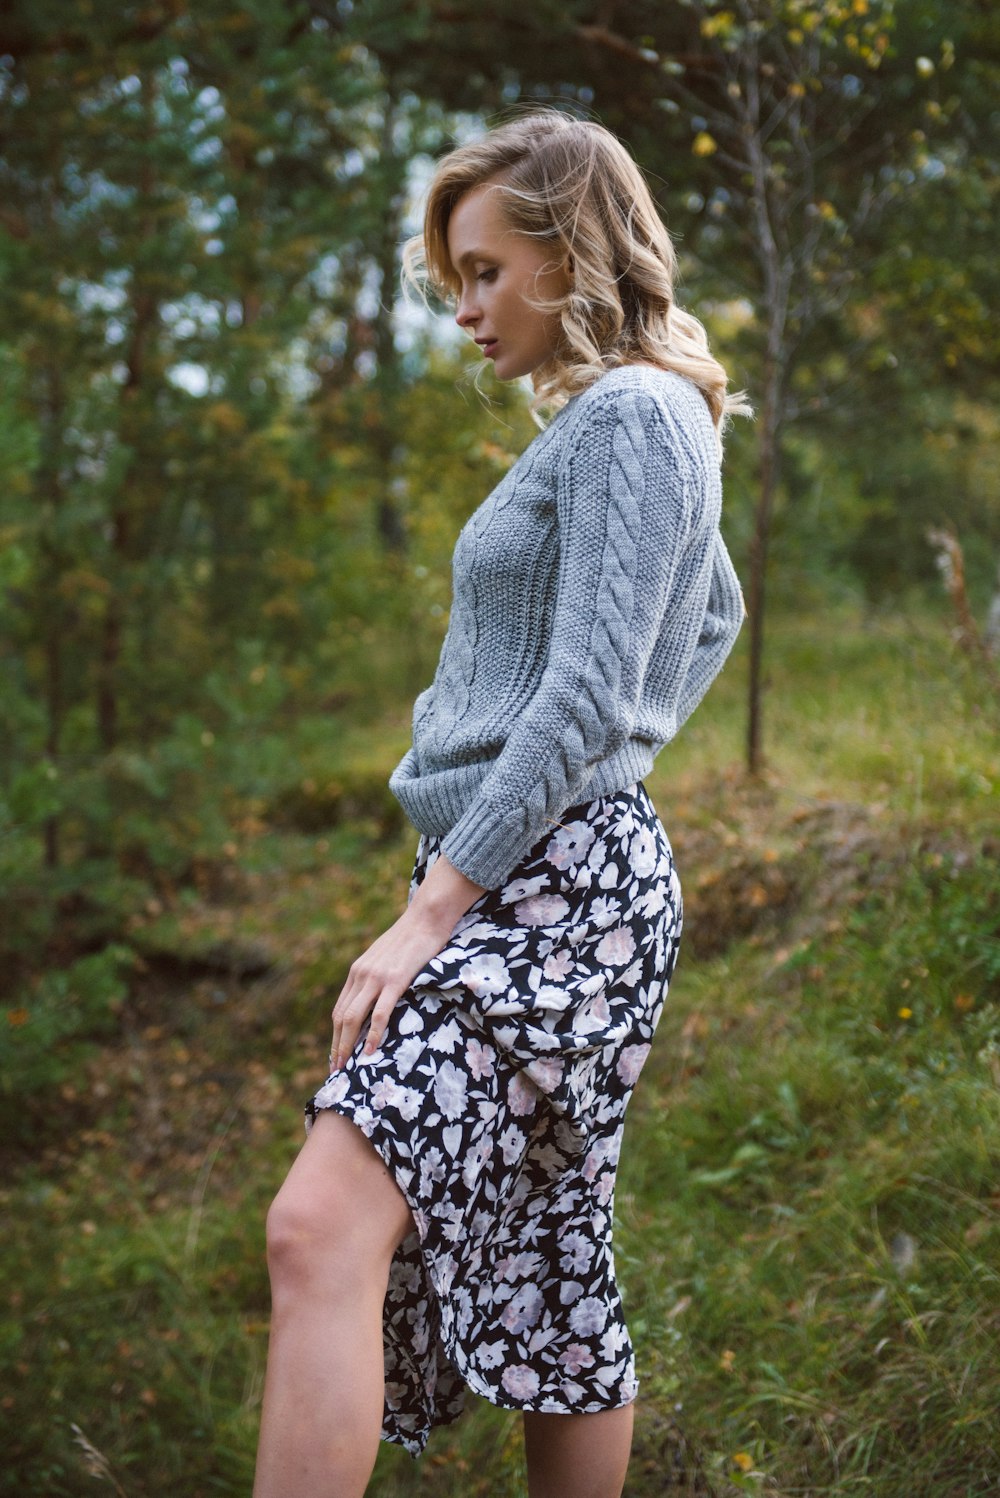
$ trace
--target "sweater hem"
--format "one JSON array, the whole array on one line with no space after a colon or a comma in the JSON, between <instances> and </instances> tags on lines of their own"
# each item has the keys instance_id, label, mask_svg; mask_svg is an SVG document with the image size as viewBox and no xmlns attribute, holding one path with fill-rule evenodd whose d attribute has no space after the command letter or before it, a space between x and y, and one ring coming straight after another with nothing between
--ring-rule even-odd
<instances>
[{"instance_id":1,"label":"sweater hem","mask_svg":"<svg viewBox=\"0 0 1000 1498\"><path fill-rule=\"evenodd\" d=\"M393 773L388 783L412 825L421 833L444 838L468 812L496 761L492 759L417 775L413 760L407 755ZM651 771L656 756L663 745L632 737L610 756L598 762L579 788L568 787L564 804L555 806L534 833L533 843L546 834L569 806L604 795L616 794L644 777ZM495 807L485 801L469 835L447 855L459 870L485 888L497 888L513 871L489 847L489 834L500 824L528 814L525 807Z\"/></svg>"}]
</instances>

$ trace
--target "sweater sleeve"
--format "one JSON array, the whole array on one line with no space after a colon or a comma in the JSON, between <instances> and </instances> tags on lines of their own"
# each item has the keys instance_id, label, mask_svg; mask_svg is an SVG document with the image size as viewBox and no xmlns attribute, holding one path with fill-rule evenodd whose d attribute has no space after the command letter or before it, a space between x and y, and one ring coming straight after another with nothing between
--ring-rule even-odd
<instances>
[{"instance_id":1,"label":"sweater sleeve","mask_svg":"<svg viewBox=\"0 0 1000 1498\"><path fill-rule=\"evenodd\" d=\"M441 851L463 873L486 888L499 887L564 808L579 801L596 765L627 741L635 722L646 665L654 646L679 560L691 529L699 485L685 478L686 466L650 397L640 392L620 391L614 402L596 401L581 419L559 467L557 486L559 571L547 662L538 689L516 722L468 809L442 840Z\"/></svg>"},{"instance_id":2,"label":"sweater sleeve","mask_svg":"<svg viewBox=\"0 0 1000 1498\"><path fill-rule=\"evenodd\" d=\"M692 713L721 669L744 622L746 610L739 581L721 534L716 531L710 586L705 615L692 658L678 697L676 727L680 726Z\"/></svg>"}]
</instances>

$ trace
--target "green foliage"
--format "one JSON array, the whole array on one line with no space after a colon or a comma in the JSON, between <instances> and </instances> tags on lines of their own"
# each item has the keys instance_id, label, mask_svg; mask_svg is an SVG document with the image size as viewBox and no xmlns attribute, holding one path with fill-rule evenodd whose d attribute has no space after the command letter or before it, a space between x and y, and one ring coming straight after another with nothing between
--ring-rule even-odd
<instances>
[{"instance_id":1,"label":"green foliage","mask_svg":"<svg viewBox=\"0 0 1000 1498\"><path fill-rule=\"evenodd\" d=\"M118 1020L129 989L127 975L134 963L134 953L123 945L107 945L101 951L79 958L64 970L48 972L8 1002L0 1029L0 1126L8 1143L30 1137L35 1117L52 1104L49 1095L79 1069L97 1040L105 1040L119 1029Z\"/></svg>"},{"instance_id":2,"label":"green foliage","mask_svg":"<svg viewBox=\"0 0 1000 1498\"><path fill-rule=\"evenodd\" d=\"M668 1472L680 1493L788 1491L911 1498L915 1463L931 1492L989 1495L995 1485L997 1218L994 1162L1000 1142L1000 926L995 873L996 733L941 631L906 620L872 623L842 610L831 619L783 621L773 640L780 749L769 783L750 785L724 766L736 756L739 684L726 673L690 726L660 760L649 785L677 849L689 930L657 1043L631 1108L617 1194L616 1255L643 1378L628 1493L659 1498ZM8 1417L7 1474L24 1498L66 1498L89 1490L98 1453L129 1498L246 1492L250 1486L269 1312L262 1239L265 1208L301 1137L300 1107L323 1068L330 1006L350 962L404 902L414 835L383 826L378 809L305 833L268 824L266 807L313 776L318 787L339 778L372 795L408 735L402 708L333 737L323 716L263 728L238 692L229 737L210 748L257 798L235 827L240 881L180 892L131 926L128 950L89 955L23 992L24 1023L4 1023L5 1133L12 1166L4 1192L4 1276L11 1307L0 1341ZM385 1498L524 1498L523 1453L516 1421L475 1400L466 1418L436 1434L422 1463L385 1448L371 1488ZM241 977L217 952L236 940L261 944L283 960L260 978ZM179 726L176 753L198 737Z\"/></svg>"}]
</instances>

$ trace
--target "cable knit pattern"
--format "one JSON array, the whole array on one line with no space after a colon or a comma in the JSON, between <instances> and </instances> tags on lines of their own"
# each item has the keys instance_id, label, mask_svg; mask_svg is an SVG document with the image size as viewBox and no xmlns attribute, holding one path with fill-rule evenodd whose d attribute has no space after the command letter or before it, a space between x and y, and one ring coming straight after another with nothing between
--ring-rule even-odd
<instances>
[{"instance_id":1,"label":"cable knit pattern","mask_svg":"<svg viewBox=\"0 0 1000 1498\"><path fill-rule=\"evenodd\" d=\"M388 781L415 828L442 838L441 850L458 869L485 888L499 887L561 812L584 797L616 793L648 774L656 755L695 708L728 655L744 617L742 594L719 530L721 489L715 433L704 399L690 381L671 373L635 366L610 372L564 406L467 522L454 549L452 614L434 680L414 704L412 745Z\"/></svg>"}]
</instances>

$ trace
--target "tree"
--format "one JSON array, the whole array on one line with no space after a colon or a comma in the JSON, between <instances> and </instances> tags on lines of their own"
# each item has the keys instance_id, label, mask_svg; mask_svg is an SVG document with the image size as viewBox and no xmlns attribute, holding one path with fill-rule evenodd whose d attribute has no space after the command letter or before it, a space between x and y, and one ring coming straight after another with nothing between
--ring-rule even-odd
<instances>
[{"instance_id":1,"label":"tree","mask_svg":"<svg viewBox=\"0 0 1000 1498\"><path fill-rule=\"evenodd\" d=\"M865 372L876 362L893 295L901 315L907 299L883 285L883 301L874 308L871 288L901 254L903 235L935 193L945 151L962 155L960 140L989 129L988 89L979 85L970 119L962 121L960 108L935 108L934 87L956 62L965 77L997 48L990 21L972 1L951 7L925 0L897 11L891 0L678 0L655 6L636 0L609 7L550 0L530 9L502 3L487 18L444 0L416 12L389 2L364 8L372 46L419 90L455 106L493 111L503 102L537 100L595 113L630 143L655 180L667 182L669 219L703 300L728 299L750 309L734 349L758 407L756 495L749 566L751 655L748 691L747 763L755 774L762 763L762 697L766 587L772 520L786 439L793 421L819 430L824 419L861 414L870 395ZM946 281L965 252L960 242L942 247L941 279ZM968 150L966 167L954 166L966 193L983 197ZM952 339L960 300L956 297L945 318ZM993 273L984 263L979 283L988 285Z\"/></svg>"}]
</instances>

